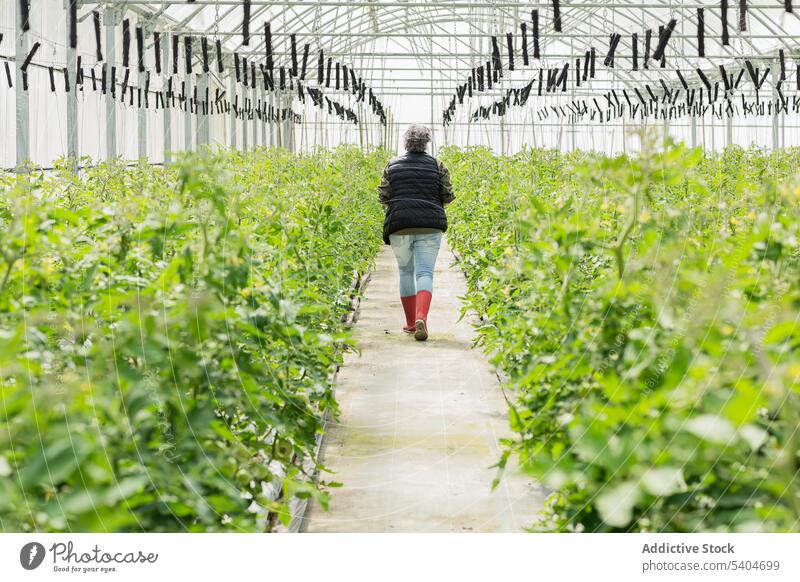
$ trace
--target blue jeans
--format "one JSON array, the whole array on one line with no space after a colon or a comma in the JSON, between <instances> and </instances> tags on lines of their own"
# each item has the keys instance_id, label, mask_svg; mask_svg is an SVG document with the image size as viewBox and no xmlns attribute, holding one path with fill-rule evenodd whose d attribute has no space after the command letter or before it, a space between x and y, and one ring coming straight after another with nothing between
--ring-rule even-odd
<instances>
[{"instance_id":1,"label":"blue jeans","mask_svg":"<svg viewBox=\"0 0 800 582\"><path fill-rule=\"evenodd\" d=\"M389 240L397 260L400 277L400 297L410 296L424 290L432 292L433 272L442 238L442 232L425 234L390 235Z\"/></svg>"}]
</instances>

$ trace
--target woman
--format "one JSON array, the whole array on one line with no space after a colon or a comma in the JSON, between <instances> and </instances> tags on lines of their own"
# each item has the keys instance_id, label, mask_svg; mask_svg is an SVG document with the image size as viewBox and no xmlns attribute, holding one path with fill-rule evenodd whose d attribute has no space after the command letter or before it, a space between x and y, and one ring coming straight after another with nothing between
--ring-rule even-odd
<instances>
[{"instance_id":1,"label":"woman","mask_svg":"<svg viewBox=\"0 0 800 582\"><path fill-rule=\"evenodd\" d=\"M419 125L411 125L404 134L406 154L390 161L384 171L379 189L379 199L386 209L384 224L384 242L391 245L397 260L400 276L400 294L407 324L402 328L421 342L428 338L427 318L432 296L432 284L434 268L443 233L447 228L447 220L444 207L454 200L449 174L444 165L426 152L431 136L430 128Z\"/></svg>"}]
</instances>

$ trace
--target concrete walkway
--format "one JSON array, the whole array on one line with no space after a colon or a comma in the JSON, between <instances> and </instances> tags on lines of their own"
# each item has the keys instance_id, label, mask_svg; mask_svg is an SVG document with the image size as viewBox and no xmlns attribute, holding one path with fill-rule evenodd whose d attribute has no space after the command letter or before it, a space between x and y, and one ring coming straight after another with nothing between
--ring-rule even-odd
<instances>
[{"instance_id":1,"label":"concrete walkway","mask_svg":"<svg viewBox=\"0 0 800 582\"><path fill-rule=\"evenodd\" d=\"M490 489L497 470L490 468L500 457L499 439L509 435L506 407L496 378L480 350L470 348L474 333L467 318L459 322L461 303L458 297L466 293L465 281L448 246L444 242L437 263L429 328L431 336L427 342L418 342L402 332L403 314L398 295L398 274L391 248L384 246L366 291L355 332L362 354L348 354L339 373L336 394L342 410L338 423L331 423L323 442L322 463L334 473L322 475L324 480L341 482L344 487L333 489L328 513L315 505L306 516L304 530L315 532L514 532L531 524L543 501L543 492L529 478L509 471L495 492Z\"/></svg>"}]
</instances>

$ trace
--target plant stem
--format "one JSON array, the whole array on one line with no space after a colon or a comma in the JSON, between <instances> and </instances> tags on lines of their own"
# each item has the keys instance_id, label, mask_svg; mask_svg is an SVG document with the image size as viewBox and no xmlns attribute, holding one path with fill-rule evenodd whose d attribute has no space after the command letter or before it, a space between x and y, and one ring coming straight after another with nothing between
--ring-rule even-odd
<instances>
[{"instance_id":1,"label":"plant stem","mask_svg":"<svg viewBox=\"0 0 800 582\"><path fill-rule=\"evenodd\" d=\"M7 267L5 271L2 283L0 283L0 296L5 289L10 278L11 270L12 272L13 265L19 257L17 256L11 259L7 259Z\"/></svg>"},{"instance_id":2,"label":"plant stem","mask_svg":"<svg viewBox=\"0 0 800 582\"><path fill-rule=\"evenodd\" d=\"M623 254L625 243L631 235L638 222L638 218L640 210L642 193L649 189L650 181L650 167L649 163L645 163L642 168L642 176L641 183L637 183L637 187L633 190L633 211L625 230L620 239L614 248L614 253L617 265L618 273L618 277L621 279L624 273L625 267L625 260Z\"/></svg>"}]
</instances>

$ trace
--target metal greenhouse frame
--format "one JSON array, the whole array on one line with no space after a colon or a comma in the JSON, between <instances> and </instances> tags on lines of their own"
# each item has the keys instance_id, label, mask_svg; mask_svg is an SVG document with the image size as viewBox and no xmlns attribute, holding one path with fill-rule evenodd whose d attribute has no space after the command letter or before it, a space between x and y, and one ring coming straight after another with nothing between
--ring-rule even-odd
<instances>
[{"instance_id":1,"label":"metal greenhouse frame","mask_svg":"<svg viewBox=\"0 0 800 582\"><path fill-rule=\"evenodd\" d=\"M797 121L800 16L790 1L774 0L600 2L575 0L526 2L383 0L206 0L184 1L108 0L30 0L30 30L23 31L22 0L5 0L0 15L0 53L9 79L0 70L0 107L5 108L3 167L25 169L31 164L48 167L61 155L80 166L83 155L93 159L147 159L154 163L168 162L170 152L214 145L245 149L257 146L282 146L299 152L346 142L395 149L400 125L417 120L435 127L434 146L485 144L507 154L526 146L617 151L633 146L630 127L658 124L679 139L711 149L737 143L779 148L800 142ZM703 91L708 80L708 105L712 105L711 84L724 83L723 111L636 119L624 112L612 119L603 100L616 109L621 91L650 90L651 101L665 103L673 91ZM475 70L493 57L492 36L513 57L522 36L527 44L533 10L538 12L540 57L501 75L491 87L477 91ZM336 62L337 88L340 62L346 74L340 100L324 109L322 93L310 104L303 89L323 89L305 78L305 60L316 63L318 49ZM562 90L539 92L519 108L510 106L526 83L537 83L537 74L580 62L590 47L597 52L597 74L588 82L564 68ZM252 81L245 87L235 75L241 57L256 71L265 64L266 38L262 30L270 22L272 57L280 67L295 63L284 88ZM105 74L106 65L126 70L123 88L144 92L145 107L126 105L111 92L89 94L87 76ZM187 45L195 38L194 70L155 73L154 33L161 35L160 57L166 69L175 37ZM657 46L656 29L672 20L676 21L665 43L664 67L631 67L645 35ZM144 57L139 67L122 67L123 39L120 27L129 20L142 34ZM204 71L198 44L214 46L218 40L225 69ZM181 105L158 107L172 87L181 84ZM95 56L95 23L102 20L102 62ZM750 101L770 101L766 112L748 115ZM347 69L362 76L357 89L348 94ZM296 69L301 47L306 47L302 82ZM730 89L722 71L743 72ZM700 56L699 10L704 11L703 52ZM602 125L590 117L594 98ZM758 92L750 67L765 86ZM252 39L243 45L245 20ZM611 66L603 64L613 41ZM224 114L214 110L221 100L227 103ZM292 58L291 38L299 43ZM70 27L72 9L78 21ZM215 103L202 96L216 94Z\"/></svg>"}]
</instances>

